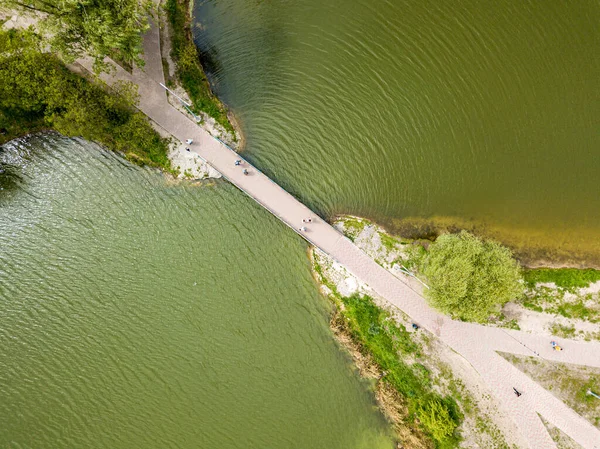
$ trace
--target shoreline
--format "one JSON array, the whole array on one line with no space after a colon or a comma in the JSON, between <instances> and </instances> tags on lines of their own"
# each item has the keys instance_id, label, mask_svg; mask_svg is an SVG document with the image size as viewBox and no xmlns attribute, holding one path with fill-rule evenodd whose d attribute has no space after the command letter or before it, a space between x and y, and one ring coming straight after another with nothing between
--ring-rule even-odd
<instances>
[{"instance_id":1,"label":"shoreline","mask_svg":"<svg viewBox=\"0 0 600 449\"><path fill-rule=\"evenodd\" d=\"M396 447L409 447L413 449L433 449L434 445L414 422L410 420L408 408L406 402L396 390L384 381L385 372L381 366L374 360L372 355L369 351L353 334L349 324L349 318L343 313L343 305L329 287L324 283L326 276L314 268L318 265L316 253L319 250L311 245L307 249L306 253L311 265L311 273L314 280L319 285L319 291L326 301L331 303L333 308L329 318L329 327L336 341L340 345L340 349L344 351L351 357L353 367L358 371L359 377L372 382L371 386L378 409L386 419L394 432ZM404 446L405 443L410 443L410 446Z\"/></svg>"},{"instance_id":2,"label":"shoreline","mask_svg":"<svg viewBox=\"0 0 600 449\"><path fill-rule=\"evenodd\" d=\"M511 249L522 266L529 268L591 268L600 269L600 241L590 232L565 231L559 236L570 235L571 239L559 241L556 235L544 231L524 229L495 222L476 221L457 217L434 216L429 218L421 217L409 217L402 219L387 217L365 217L392 234L413 239L431 240L441 233L454 232L464 229L479 237L496 240ZM168 1L175 2L184 10L186 27L182 30L185 37L194 47L197 58L197 68L204 77L198 82L209 89L209 95L225 113L235 135L228 135L227 131L205 113L202 127L210 133L219 137L238 152L243 152L246 142L241 125L234 112L225 105L214 93L207 77L201 55L193 42L191 33L193 0L162 0L159 4L159 13L161 52L165 82L171 82L174 89L185 98L189 99L183 88L174 84L178 62L171 57L174 37L172 27L164 7ZM185 152L185 145L178 145L171 140L166 154L171 163L171 170L161 169L165 173L169 173L177 179L195 180L221 177L214 169ZM7 141L33 133L46 131L52 128L38 120L32 122L33 128L24 128L4 136L0 135L0 144ZM171 104L188 114L179 103L168 96ZM164 137L169 137L155 124L149 121L155 130ZM346 214L339 214L328 220L331 224ZM122 151L123 156L127 157L126 151Z\"/></svg>"},{"instance_id":3,"label":"shoreline","mask_svg":"<svg viewBox=\"0 0 600 449\"><path fill-rule=\"evenodd\" d=\"M151 120L146 117L145 121L155 132L156 138L162 138L161 151L167 159L158 165L153 161L141 159L125 145L115 149L110 139L88 139L136 164L159 168L162 173L177 180L200 180L210 178L220 178L221 174L197 156L186 151L185 143L175 141L172 136ZM13 140L48 132L55 132L66 138L77 137L69 133L65 133L48 123L42 112L34 116L12 116L0 113L0 146ZM230 132L218 123L216 119L204 112L196 113L201 119L200 126L211 134L215 135L237 149L246 144L239 123L234 114L212 92L209 87L208 96L227 116L226 121L233 132ZM159 3L158 18L163 30L160 34L164 79L171 81L173 89L180 89L178 93L189 101L187 94L181 87L175 86L172 79L177 67L170 56L172 34L165 12ZM104 96L120 99L119 93L114 91L85 70L79 63L65 65L72 77L79 77L104 92ZM0 19L9 19L4 23L0 22L0 28L5 30L14 28L18 29L25 28L33 19L13 11L2 11ZM187 26L183 31L187 38L191 39L191 29ZM188 114L177 101L173 105L179 108L184 114ZM198 66L203 76L204 72L198 57ZM133 107L132 112L139 115L137 108Z\"/></svg>"},{"instance_id":4,"label":"shoreline","mask_svg":"<svg viewBox=\"0 0 600 449\"><path fill-rule=\"evenodd\" d=\"M367 216L363 217L352 214L339 213L327 220L330 224L348 217L368 221L375 224L389 234L408 239L433 242L437 236L446 233L456 233L465 230L480 238L494 240L509 248L522 267L529 269L593 269L600 270L600 242L594 229L584 228L570 230L565 228L563 232L527 228L492 221L470 220L459 217L436 216L432 217L408 217L401 219L386 217L375 218ZM565 240L565 234L571 238Z\"/></svg>"},{"instance_id":5,"label":"shoreline","mask_svg":"<svg viewBox=\"0 0 600 449\"><path fill-rule=\"evenodd\" d=\"M160 30L161 53L165 83L187 101L203 128L213 135L217 136L236 151L243 147L245 140L238 120L233 112L214 92L205 69L206 65L199 50L194 41L192 32L193 16L193 0L158 0ZM172 105L189 114L179 103L169 101Z\"/></svg>"},{"instance_id":6,"label":"shoreline","mask_svg":"<svg viewBox=\"0 0 600 449\"><path fill-rule=\"evenodd\" d=\"M489 317L486 324L497 327L522 330L550 336L562 336L578 340L600 340L600 270L585 268L576 268L530 267L519 264L523 276L524 288L523 294L510 300L498 312ZM357 216L338 216L332 225L384 268L398 276L403 274L401 267L405 265L418 276L405 279L418 291L423 291L423 283L417 278L422 277L417 267L411 267L414 252L413 248L422 247L426 249L431 240L410 239L400 236L391 234L377 223Z\"/></svg>"},{"instance_id":7,"label":"shoreline","mask_svg":"<svg viewBox=\"0 0 600 449\"><path fill-rule=\"evenodd\" d=\"M385 415L406 447L428 447L406 442L406 435L422 435L427 441L432 435L415 433L414 425L420 423L412 408L406 406L411 397L403 396L401 388L392 395L382 393L382 388L388 381L386 370L389 358L394 358L429 378L435 392L455 398L463 415L458 431L456 447L526 447L523 436L510 416L499 405L488 384L484 383L478 372L459 355L422 329L413 330L411 319L378 296L332 258L310 245L307 251L311 266L311 271L321 293L333 306L329 325L340 347L348 352L361 377L373 380L373 388L380 411ZM524 297L509 302L497 316L485 324L490 327L515 329L549 337L561 337L577 340L600 340L600 272L592 276L568 277L557 277L554 284L547 282L548 273L538 273L531 278L526 277L525 281L528 286ZM412 248L421 243L392 235L374 222L354 216L338 216L332 225L381 266L396 276L401 277L416 291L423 291L423 286L413 277L406 277L400 268L404 265L410 267ZM382 359L380 346L371 347L368 340L375 339L391 319L400 330L399 341L407 345L405 334L409 335L416 348L408 351L395 347ZM352 310L358 302L369 303L379 311L374 314L362 312L360 316L369 318L357 331L355 317L344 309L349 305ZM384 366L378 364L375 356L384 362Z\"/></svg>"},{"instance_id":8,"label":"shoreline","mask_svg":"<svg viewBox=\"0 0 600 449\"><path fill-rule=\"evenodd\" d=\"M311 245L306 251L311 264L312 275L324 299L333 305L329 318L329 326L340 348L348 353L359 375L372 383L373 392L379 409L389 422L397 438L398 447L431 449L440 444L444 447L525 447L512 419L498 412L499 407L488 386L464 359L427 332L413 329L411 319L375 293L329 256ZM435 438L437 426L432 429L429 423L421 421L418 411L419 397L438 397L444 405L447 397L457 404L449 409L460 410L451 414L458 425L456 431L448 434L440 440ZM362 238L357 243L364 252L366 240ZM414 387L420 392L415 396L410 394ZM376 249L377 244L367 250Z\"/></svg>"}]
</instances>

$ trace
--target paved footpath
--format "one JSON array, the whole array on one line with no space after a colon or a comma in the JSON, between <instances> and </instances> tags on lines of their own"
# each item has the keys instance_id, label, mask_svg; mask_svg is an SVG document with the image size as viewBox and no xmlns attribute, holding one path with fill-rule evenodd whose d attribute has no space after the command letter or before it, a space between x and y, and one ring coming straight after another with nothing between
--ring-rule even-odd
<instances>
[{"instance_id":1,"label":"paved footpath","mask_svg":"<svg viewBox=\"0 0 600 449\"><path fill-rule=\"evenodd\" d=\"M579 342L555 338L565 350L560 352L551 350L548 337L450 320L429 307L419 293L413 290L405 280L397 277L380 266L345 237L278 185L245 160L240 168L233 162L243 158L213 137L168 103L165 93L158 83L164 82L160 53L160 44L157 27L153 26L145 38L146 62L145 72L135 68L133 75L117 67L117 72L103 78L109 84L119 80L131 81L139 86L140 100L139 109L158 125L179 140L194 139L190 150L209 163L231 182L312 244L330 255L359 279L421 326L434 334L469 362L489 386L506 413L513 418L531 449L549 449L557 447L549 435L538 414L568 435L586 449L600 449L600 430L590 424L553 395L498 355L496 351L539 357L549 360L596 367L600 367L600 342ZM306 217L312 217L312 223L306 225L306 231L299 231ZM90 69L90 61L79 60L80 65ZM523 392L518 399L513 392L513 386ZM244 167L249 171L248 176L241 173Z\"/></svg>"}]
</instances>

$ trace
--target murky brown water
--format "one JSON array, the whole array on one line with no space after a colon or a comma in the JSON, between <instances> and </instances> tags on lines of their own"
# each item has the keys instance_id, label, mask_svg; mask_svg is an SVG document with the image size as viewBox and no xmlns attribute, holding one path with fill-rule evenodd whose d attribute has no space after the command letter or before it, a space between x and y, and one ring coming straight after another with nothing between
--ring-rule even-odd
<instances>
[{"instance_id":1,"label":"murky brown water","mask_svg":"<svg viewBox=\"0 0 600 449\"><path fill-rule=\"evenodd\" d=\"M524 251L527 246L531 256L600 261L600 122L600 57L600 3L594 0L572 2L504 0L495 1L385 0L284 1L214 0L197 3L197 42L208 58L217 91L241 118L248 140L247 153L263 170L324 215L348 213L374 218L383 223L412 217L435 218L476 228Z\"/></svg>"}]
</instances>

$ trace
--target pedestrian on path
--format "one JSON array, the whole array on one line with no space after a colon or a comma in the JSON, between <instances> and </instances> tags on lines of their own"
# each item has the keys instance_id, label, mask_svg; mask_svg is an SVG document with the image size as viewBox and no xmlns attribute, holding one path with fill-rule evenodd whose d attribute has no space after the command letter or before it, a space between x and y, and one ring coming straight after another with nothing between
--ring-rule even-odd
<instances>
[{"instance_id":1,"label":"pedestrian on path","mask_svg":"<svg viewBox=\"0 0 600 449\"><path fill-rule=\"evenodd\" d=\"M248 170L244 168L242 173L245 175L248 175L249 174Z\"/></svg>"},{"instance_id":2,"label":"pedestrian on path","mask_svg":"<svg viewBox=\"0 0 600 449\"><path fill-rule=\"evenodd\" d=\"M235 161L235 165L238 166L240 166L242 162L242 161L238 159L238 160Z\"/></svg>"},{"instance_id":3,"label":"pedestrian on path","mask_svg":"<svg viewBox=\"0 0 600 449\"><path fill-rule=\"evenodd\" d=\"M193 139L187 139L186 142L187 145L191 145L193 143Z\"/></svg>"},{"instance_id":4,"label":"pedestrian on path","mask_svg":"<svg viewBox=\"0 0 600 449\"><path fill-rule=\"evenodd\" d=\"M186 151L189 152L190 152L190 148L188 147L186 147Z\"/></svg>"},{"instance_id":5,"label":"pedestrian on path","mask_svg":"<svg viewBox=\"0 0 600 449\"><path fill-rule=\"evenodd\" d=\"M303 232L307 231L307 228L304 226L303 226L299 228L299 231Z\"/></svg>"},{"instance_id":6,"label":"pedestrian on path","mask_svg":"<svg viewBox=\"0 0 600 449\"><path fill-rule=\"evenodd\" d=\"M522 393L518 391L514 386L513 388L514 392L518 398L519 397L523 394Z\"/></svg>"}]
</instances>

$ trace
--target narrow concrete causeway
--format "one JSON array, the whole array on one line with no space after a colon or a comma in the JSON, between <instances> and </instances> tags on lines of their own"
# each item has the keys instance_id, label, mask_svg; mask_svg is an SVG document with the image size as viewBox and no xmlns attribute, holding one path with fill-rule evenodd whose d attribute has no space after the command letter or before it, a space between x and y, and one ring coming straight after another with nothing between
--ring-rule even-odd
<instances>
[{"instance_id":1,"label":"narrow concrete causeway","mask_svg":"<svg viewBox=\"0 0 600 449\"><path fill-rule=\"evenodd\" d=\"M586 449L600 449L600 430L581 417L550 393L496 353L500 351L514 354L540 357L544 359L600 368L600 342L579 342L555 338L565 350L560 352L551 350L549 337L455 321L440 314L428 306L424 299L403 279L397 277L383 268L327 223L319 218L307 207L246 161L239 166L234 162L243 158L206 132L168 103L164 89L158 83L164 83L157 27L153 26L145 38L146 67L144 71L136 70L131 74L117 67L116 73L102 77L109 84L122 80L131 81L139 86L140 100L139 109L160 127L179 140L193 139L190 149L220 172L224 177L290 227L310 243L330 255L379 295L411 317L419 325L435 335L469 362L497 397L504 411L513 418L531 449L557 448L538 415L557 427ZM91 66L90 61L80 59L79 64L89 70ZM519 399L513 394L513 386L524 393ZM302 223L308 217L312 218L312 223Z\"/></svg>"}]
</instances>

